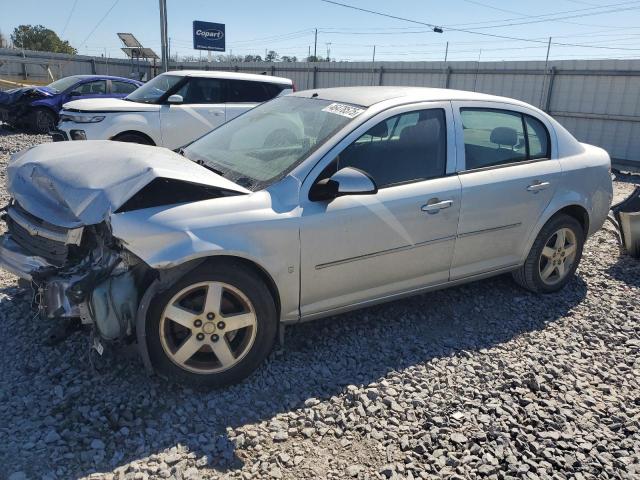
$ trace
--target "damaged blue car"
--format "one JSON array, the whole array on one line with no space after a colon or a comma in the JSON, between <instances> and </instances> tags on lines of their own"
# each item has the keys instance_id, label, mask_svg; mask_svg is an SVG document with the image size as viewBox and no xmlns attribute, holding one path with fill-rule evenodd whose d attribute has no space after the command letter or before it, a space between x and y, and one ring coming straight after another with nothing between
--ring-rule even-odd
<instances>
[{"instance_id":1,"label":"damaged blue car","mask_svg":"<svg viewBox=\"0 0 640 480\"><path fill-rule=\"evenodd\" d=\"M72 100L88 98L122 98L129 94L143 84L139 81L122 77L98 75L77 75L62 78L46 86L28 86L0 92L0 121L16 128L24 128L37 133L46 133L53 129L58 121L58 113L61 109L63 104Z\"/></svg>"}]
</instances>

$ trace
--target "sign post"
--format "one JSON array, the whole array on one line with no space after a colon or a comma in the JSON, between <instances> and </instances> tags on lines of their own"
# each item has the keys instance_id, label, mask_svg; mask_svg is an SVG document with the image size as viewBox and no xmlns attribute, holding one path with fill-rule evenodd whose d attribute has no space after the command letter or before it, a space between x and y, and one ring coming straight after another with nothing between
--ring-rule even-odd
<instances>
[{"instance_id":1,"label":"sign post","mask_svg":"<svg viewBox=\"0 0 640 480\"><path fill-rule=\"evenodd\" d=\"M221 52L225 52L225 24L200 21L193 21L193 48L197 50L219 51Z\"/></svg>"}]
</instances>

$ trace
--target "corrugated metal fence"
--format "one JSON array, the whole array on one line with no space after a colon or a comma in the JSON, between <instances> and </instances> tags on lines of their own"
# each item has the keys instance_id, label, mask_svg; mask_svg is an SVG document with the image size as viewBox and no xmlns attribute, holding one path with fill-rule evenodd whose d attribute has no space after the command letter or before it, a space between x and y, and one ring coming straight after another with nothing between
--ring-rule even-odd
<instances>
[{"instance_id":1,"label":"corrugated metal fence","mask_svg":"<svg viewBox=\"0 0 640 480\"><path fill-rule=\"evenodd\" d=\"M226 70L255 73L265 73L291 78L299 89L345 86L372 85L399 85L449 88L482 92L516 98L537 106L553 115L580 140L600 146L608 150L611 156L620 161L640 164L640 60L566 60L546 62L404 62L272 63L172 63L171 69L193 69ZM26 52L24 57L17 50L0 49L0 78L24 79L46 83L50 73L56 78L69 75L95 73L128 76L139 68L128 60L31 52ZM140 68L150 78L155 69L144 62Z\"/></svg>"}]
</instances>

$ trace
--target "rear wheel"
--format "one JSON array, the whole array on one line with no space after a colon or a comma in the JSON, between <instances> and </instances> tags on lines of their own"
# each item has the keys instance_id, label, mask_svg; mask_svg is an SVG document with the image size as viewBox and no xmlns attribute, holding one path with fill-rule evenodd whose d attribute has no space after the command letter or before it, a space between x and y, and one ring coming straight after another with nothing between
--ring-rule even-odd
<instances>
[{"instance_id":1,"label":"rear wheel","mask_svg":"<svg viewBox=\"0 0 640 480\"><path fill-rule=\"evenodd\" d=\"M147 137L141 134L133 133L124 133L114 137L113 140L123 142L135 143L147 145L154 145L154 143Z\"/></svg>"},{"instance_id":2,"label":"rear wheel","mask_svg":"<svg viewBox=\"0 0 640 480\"><path fill-rule=\"evenodd\" d=\"M29 127L36 133L45 134L54 129L56 125L57 120L57 116L50 110L43 108L38 108L32 112L30 118Z\"/></svg>"},{"instance_id":3,"label":"rear wheel","mask_svg":"<svg viewBox=\"0 0 640 480\"><path fill-rule=\"evenodd\" d=\"M269 353L275 341L277 322L275 305L268 288L250 269L234 262L226 262L219 265L201 267L175 282L173 286L155 297L147 318L147 339L149 352L154 368L170 380L195 385L217 387L237 382L252 373Z\"/></svg>"},{"instance_id":4,"label":"rear wheel","mask_svg":"<svg viewBox=\"0 0 640 480\"><path fill-rule=\"evenodd\" d=\"M538 235L523 266L512 274L515 281L525 288L535 292L548 293L560 290L571 280L577 268L581 258L584 242L584 232L579 222L574 218L564 214L560 214L553 217L547 222Z\"/></svg>"}]
</instances>

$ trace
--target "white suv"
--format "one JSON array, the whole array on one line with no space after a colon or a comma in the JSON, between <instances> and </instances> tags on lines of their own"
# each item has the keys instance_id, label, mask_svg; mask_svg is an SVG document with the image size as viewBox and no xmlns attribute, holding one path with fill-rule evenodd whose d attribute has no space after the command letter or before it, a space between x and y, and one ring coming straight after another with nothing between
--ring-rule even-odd
<instances>
[{"instance_id":1,"label":"white suv","mask_svg":"<svg viewBox=\"0 0 640 480\"><path fill-rule=\"evenodd\" d=\"M58 129L52 132L53 141L107 139L160 146L175 149L190 142L260 103L281 95L293 92L295 88L290 79L271 76L229 72L189 71L185 70L162 73L123 99L108 98L77 100L65 104L60 114Z\"/></svg>"}]
</instances>

